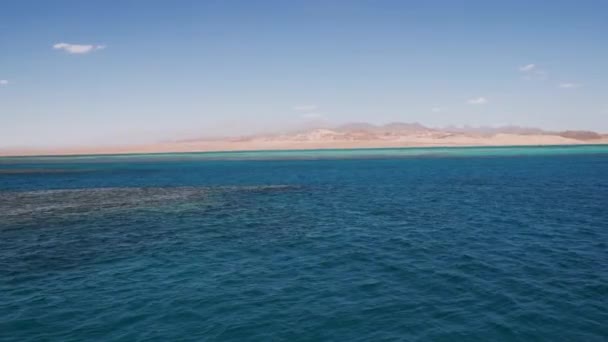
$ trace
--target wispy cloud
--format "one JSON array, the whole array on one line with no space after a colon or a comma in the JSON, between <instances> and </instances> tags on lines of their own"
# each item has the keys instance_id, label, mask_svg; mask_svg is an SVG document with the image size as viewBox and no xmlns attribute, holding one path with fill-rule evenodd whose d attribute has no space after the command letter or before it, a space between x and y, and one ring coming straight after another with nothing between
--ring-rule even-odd
<instances>
[{"instance_id":1,"label":"wispy cloud","mask_svg":"<svg viewBox=\"0 0 608 342\"><path fill-rule=\"evenodd\" d=\"M301 119L313 121L326 121L326 116L318 111L319 106L312 104L304 104L302 105L297 105L291 108L293 110L301 113L300 116Z\"/></svg>"},{"instance_id":2,"label":"wispy cloud","mask_svg":"<svg viewBox=\"0 0 608 342\"><path fill-rule=\"evenodd\" d=\"M582 87L582 84L577 83L563 82L558 84L558 87L564 89L573 89Z\"/></svg>"},{"instance_id":3,"label":"wispy cloud","mask_svg":"<svg viewBox=\"0 0 608 342\"><path fill-rule=\"evenodd\" d=\"M532 80L536 79L537 80L546 78L548 73L544 70L540 68L537 64L531 63L529 64L523 65L517 68L522 75L523 73L523 78L527 80Z\"/></svg>"},{"instance_id":4,"label":"wispy cloud","mask_svg":"<svg viewBox=\"0 0 608 342\"><path fill-rule=\"evenodd\" d=\"M298 106L294 106L292 109L296 111L305 112L313 111L318 109L318 106L314 105L296 105Z\"/></svg>"},{"instance_id":5,"label":"wispy cloud","mask_svg":"<svg viewBox=\"0 0 608 342\"><path fill-rule=\"evenodd\" d=\"M0 86L5 86L9 84L9 81L7 80L1 79L0 82Z\"/></svg>"},{"instance_id":6,"label":"wispy cloud","mask_svg":"<svg viewBox=\"0 0 608 342\"><path fill-rule=\"evenodd\" d=\"M482 105L488 103L488 100L484 97L476 97L478 98L473 98L468 100L467 103L473 105Z\"/></svg>"},{"instance_id":7,"label":"wispy cloud","mask_svg":"<svg viewBox=\"0 0 608 342\"><path fill-rule=\"evenodd\" d=\"M321 119L325 119L325 117L323 114L314 112L310 112L312 113L305 113L300 116L304 119L313 120Z\"/></svg>"},{"instance_id":8,"label":"wispy cloud","mask_svg":"<svg viewBox=\"0 0 608 342\"><path fill-rule=\"evenodd\" d=\"M523 72L528 72L533 70L537 68L535 64L529 64L519 67L519 70Z\"/></svg>"},{"instance_id":9,"label":"wispy cloud","mask_svg":"<svg viewBox=\"0 0 608 342\"><path fill-rule=\"evenodd\" d=\"M431 108L431 111L436 113L441 112L445 110L445 108L437 106L438 107L435 107Z\"/></svg>"},{"instance_id":10,"label":"wispy cloud","mask_svg":"<svg viewBox=\"0 0 608 342\"><path fill-rule=\"evenodd\" d=\"M104 45L78 44L71 44L61 42L63 43L57 43L53 45L53 49L58 50L62 50L70 54L86 54L95 51L104 49L107 47Z\"/></svg>"}]
</instances>

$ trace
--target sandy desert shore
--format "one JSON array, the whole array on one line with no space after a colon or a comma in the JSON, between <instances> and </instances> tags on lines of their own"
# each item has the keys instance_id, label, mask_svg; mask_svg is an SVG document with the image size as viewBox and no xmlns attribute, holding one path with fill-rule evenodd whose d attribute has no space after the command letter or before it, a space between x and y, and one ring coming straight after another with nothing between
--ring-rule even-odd
<instances>
[{"instance_id":1,"label":"sandy desert shore","mask_svg":"<svg viewBox=\"0 0 608 342\"><path fill-rule=\"evenodd\" d=\"M85 146L57 148L0 148L0 156L57 155L92 154L158 153L179 152L282 150L321 149L382 148L415 147L511 146L526 146L600 144L608 144L608 136L600 135L589 137L582 134L580 138L576 134L564 135L545 133L528 134L506 133L482 134L473 133L447 132L434 130L398 131L377 130L372 132L368 130L357 129L347 130L316 129L298 133L242 137L238 138L212 139L201 139L134 145Z\"/></svg>"}]
</instances>

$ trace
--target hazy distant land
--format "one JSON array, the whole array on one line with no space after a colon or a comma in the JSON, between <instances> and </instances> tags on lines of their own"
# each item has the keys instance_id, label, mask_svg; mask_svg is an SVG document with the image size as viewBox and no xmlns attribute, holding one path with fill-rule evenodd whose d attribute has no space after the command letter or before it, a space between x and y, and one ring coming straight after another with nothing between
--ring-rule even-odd
<instances>
[{"instance_id":1,"label":"hazy distant land","mask_svg":"<svg viewBox=\"0 0 608 342\"><path fill-rule=\"evenodd\" d=\"M468 146L504 146L549 145L608 144L608 135L590 131L564 131L556 132L539 129L514 126L498 127L449 127L438 129L430 128L417 123L392 123L380 126L364 123L352 123L336 127L318 128L287 133L267 134L220 138L202 138L154 143L139 145L90 146L55 148L0 148L0 155L5 156L30 155L102 154L125 153L186 152L256 150L327 149L410 147L420 147L441 146L445 147Z\"/></svg>"}]
</instances>

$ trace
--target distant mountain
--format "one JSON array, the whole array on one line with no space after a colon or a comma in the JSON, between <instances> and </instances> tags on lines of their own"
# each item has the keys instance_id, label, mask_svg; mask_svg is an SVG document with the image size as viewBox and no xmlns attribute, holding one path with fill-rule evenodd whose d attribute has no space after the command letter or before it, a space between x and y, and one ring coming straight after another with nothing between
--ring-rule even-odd
<instances>
[{"instance_id":1,"label":"distant mountain","mask_svg":"<svg viewBox=\"0 0 608 342\"><path fill-rule=\"evenodd\" d=\"M415 133L426 132L437 131L429 128L418 123L410 123L392 122L382 126L383 132L398 133Z\"/></svg>"},{"instance_id":2,"label":"distant mountain","mask_svg":"<svg viewBox=\"0 0 608 342\"><path fill-rule=\"evenodd\" d=\"M363 132L381 134L406 134L436 131L436 130L427 127L418 123L412 123L392 122L384 125L375 125L368 123L349 123L333 128L335 130L339 132L351 133L354 132Z\"/></svg>"},{"instance_id":3,"label":"distant mountain","mask_svg":"<svg viewBox=\"0 0 608 342\"><path fill-rule=\"evenodd\" d=\"M466 125L461 127L452 126L448 126L442 129L442 130L450 132L459 133L488 134L486 135L503 134L545 134L550 132L548 132L538 128L526 127L518 126L514 125L493 127L489 126L481 126L475 127Z\"/></svg>"},{"instance_id":4,"label":"distant mountain","mask_svg":"<svg viewBox=\"0 0 608 342\"><path fill-rule=\"evenodd\" d=\"M287 133L261 134L237 137L194 139L133 146L99 147L87 147L68 149L0 149L0 155L65 154L110 153L161 152L257 150L306 149L341 148L371 148L437 146L495 146L608 144L608 135L594 132L569 130L561 132L551 132L536 128L514 126L494 127L460 127L430 128L418 123L408 123L396 122L380 125L359 122L332 127L323 127L304 129Z\"/></svg>"},{"instance_id":5,"label":"distant mountain","mask_svg":"<svg viewBox=\"0 0 608 342\"><path fill-rule=\"evenodd\" d=\"M378 129L378 126L368 123L356 122L354 123L349 123L339 126L334 129L337 131L343 132L362 131L367 131L369 132L374 131Z\"/></svg>"},{"instance_id":6,"label":"distant mountain","mask_svg":"<svg viewBox=\"0 0 608 342\"><path fill-rule=\"evenodd\" d=\"M563 137L568 138L587 141L588 140L592 140L601 139L607 135L602 135L596 132L590 131L577 131L569 130L567 131L559 132L558 135Z\"/></svg>"},{"instance_id":7,"label":"distant mountain","mask_svg":"<svg viewBox=\"0 0 608 342\"><path fill-rule=\"evenodd\" d=\"M382 125L378 125L362 122L354 122L336 126L321 126L304 128L294 131L281 133L259 134L234 137L189 139L176 142L191 143L207 141L231 141L236 142L259 141L370 141L374 140L391 141L402 141L415 138L442 140L449 138L488 138L500 135L523 136L550 136L579 141L589 141L608 138L604 135L590 131L579 131L571 130L560 132L547 131L539 128L517 126L513 125L496 127L486 126L449 126L442 128L431 128L418 123L393 122Z\"/></svg>"},{"instance_id":8,"label":"distant mountain","mask_svg":"<svg viewBox=\"0 0 608 342\"><path fill-rule=\"evenodd\" d=\"M442 128L430 128L418 123L413 123L393 122L383 125L375 125L368 123L359 122L342 125L334 128L328 129L345 134L356 134L361 135L364 133L368 135L381 136L399 136L422 135L447 136L457 134L492 136L500 134L519 135L550 135L579 140L595 140L604 138L607 136L596 132L571 130L563 131L548 131L538 128L513 125L493 127L489 126L464 126L460 127L454 126L449 126Z\"/></svg>"}]
</instances>

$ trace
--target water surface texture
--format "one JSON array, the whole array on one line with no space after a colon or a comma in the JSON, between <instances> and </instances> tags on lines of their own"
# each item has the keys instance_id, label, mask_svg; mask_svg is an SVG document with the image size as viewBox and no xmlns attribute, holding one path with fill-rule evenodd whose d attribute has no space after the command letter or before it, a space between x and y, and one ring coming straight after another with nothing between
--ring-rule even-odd
<instances>
[{"instance_id":1,"label":"water surface texture","mask_svg":"<svg viewBox=\"0 0 608 342\"><path fill-rule=\"evenodd\" d=\"M607 341L608 331L608 146L566 147L444 148L213 153L0 158L0 340L5 341L344 341L469 341Z\"/></svg>"}]
</instances>

